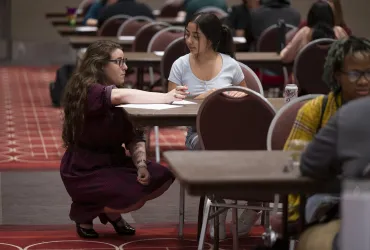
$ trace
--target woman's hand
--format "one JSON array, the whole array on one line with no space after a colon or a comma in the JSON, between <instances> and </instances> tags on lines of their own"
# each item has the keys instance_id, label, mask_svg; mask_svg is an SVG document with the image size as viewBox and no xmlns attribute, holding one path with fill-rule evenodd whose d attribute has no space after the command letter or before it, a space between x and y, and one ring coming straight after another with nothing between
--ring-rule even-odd
<instances>
[{"instance_id":1,"label":"woman's hand","mask_svg":"<svg viewBox=\"0 0 370 250\"><path fill-rule=\"evenodd\" d=\"M222 93L225 94L223 95L230 97L236 98L240 98L246 96L247 94L241 91L226 91Z\"/></svg>"},{"instance_id":2,"label":"woman's hand","mask_svg":"<svg viewBox=\"0 0 370 250\"><path fill-rule=\"evenodd\" d=\"M166 96L166 103L171 103L175 101L180 101L184 99L189 95L188 88L187 86L176 86L176 88L169 92L165 94Z\"/></svg>"},{"instance_id":3,"label":"woman's hand","mask_svg":"<svg viewBox=\"0 0 370 250\"><path fill-rule=\"evenodd\" d=\"M139 167L137 173L138 177L137 175L137 180L140 184L145 185L149 185L150 181L150 174L147 169L146 167Z\"/></svg>"},{"instance_id":4,"label":"woman's hand","mask_svg":"<svg viewBox=\"0 0 370 250\"><path fill-rule=\"evenodd\" d=\"M202 94L201 94L194 98L195 99L199 99L197 100L204 99L212 93L218 89L215 88L213 89L212 89Z\"/></svg>"}]
</instances>

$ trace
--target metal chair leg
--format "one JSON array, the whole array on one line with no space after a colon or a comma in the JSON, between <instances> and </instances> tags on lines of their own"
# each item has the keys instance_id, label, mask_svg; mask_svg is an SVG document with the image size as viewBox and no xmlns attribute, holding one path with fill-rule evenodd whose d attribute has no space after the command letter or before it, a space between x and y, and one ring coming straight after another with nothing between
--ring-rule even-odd
<instances>
[{"instance_id":1,"label":"metal chair leg","mask_svg":"<svg viewBox=\"0 0 370 250\"><path fill-rule=\"evenodd\" d=\"M157 126L154 127L155 137L155 146L156 162L159 163L160 163L160 153L159 138L159 127Z\"/></svg>"},{"instance_id":2,"label":"metal chair leg","mask_svg":"<svg viewBox=\"0 0 370 250\"><path fill-rule=\"evenodd\" d=\"M296 240L292 239L290 239L289 242L289 250L294 250L296 247Z\"/></svg>"},{"instance_id":3,"label":"metal chair leg","mask_svg":"<svg viewBox=\"0 0 370 250\"><path fill-rule=\"evenodd\" d=\"M219 242L220 238L219 237L219 227L220 229L219 220L219 215L218 215L214 217L213 225L214 229L214 244L213 248L214 250L218 250L219 248ZM213 207L214 214L215 213L219 210L218 209L217 207Z\"/></svg>"},{"instance_id":4,"label":"metal chair leg","mask_svg":"<svg viewBox=\"0 0 370 250\"><path fill-rule=\"evenodd\" d=\"M197 240L199 243L201 230L202 225L202 221L204 212L205 200L206 197L205 196L201 196L199 202L198 214L197 231Z\"/></svg>"},{"instance_id":5,"label":"metal chair leg","mask_svg":"<svg viewBox=\"0 0 370 250\"><path fill-rule=\"evenodd\" d=\"M232 208L232 226L233 244L233 250L237 250L239 249L238 242L238 209L236 208Z\"/></svg>"},{"instance_id":6,"label":"metal chair leg","mask_svg":"<svg viewBox=\"0 0 370 250\"><path fill-rule=\"evenodd\" d=\"M198 250L202 250L204 246L205 237L209 214L210 213L211 201L206 197L204 209L203 216L202 225L201 229L200 238L198 244Z\"/></svg>"},{"instance_id":7,"label":"metal chair leg","mask_svg":"<svg viewBox=\"0 0 370 250\"><path fill-rule=\"evenodd\" d=\"M185 191L184 187L180 184L180 193L179 210L179 233L178 233L180 238L183 238L184 219L184 215L185 195Z\"/></svg>"}]
</instances>

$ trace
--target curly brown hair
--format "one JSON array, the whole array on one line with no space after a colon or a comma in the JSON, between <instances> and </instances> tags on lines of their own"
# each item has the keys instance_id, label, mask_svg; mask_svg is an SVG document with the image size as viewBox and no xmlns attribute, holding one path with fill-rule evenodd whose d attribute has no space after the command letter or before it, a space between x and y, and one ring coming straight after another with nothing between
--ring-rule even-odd
<instances>
[{"instance_id":1,"label":"curly brown hair","mask_svg":"<svg viewBox=\"0 0 370 250\"><path fill-rule=\"evenodd\" d=\"M64 108L64 113L62 137L63 143L65 148L72 146L77 142L79 134L81 135L85 119L85 114L87 102L87 93L90 85L96 83L106 85L106 78L103 69L105 65L110 61L112 52L118 49L122 49L120 45L111 41L97 41L90 45L87 49L82 59L80 64L68 82L65 89L62 104Z\"/></svg>"}]
</instances>

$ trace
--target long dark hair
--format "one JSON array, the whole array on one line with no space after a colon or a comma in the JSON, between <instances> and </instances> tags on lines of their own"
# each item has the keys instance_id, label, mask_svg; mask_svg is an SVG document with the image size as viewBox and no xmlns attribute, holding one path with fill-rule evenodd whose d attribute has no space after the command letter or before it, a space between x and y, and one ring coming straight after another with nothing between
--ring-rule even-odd
<instances>
[{"instance_id":1,"label":"long dark hair","mask_svg":"<svg viewBox=\"0 0 370 250\"><path fill-rule=\"evenodd\" d=\"M312 29L312 35L311 40L315 40L321 38L335 38L335 34L333 29L335 25L335 21L334 14L332 7L325 1L320 0L314 3L311 7L308 13L307 18L307 26Z\"/></svg>"},{"instance_id":2,"label":"long dark hair","mask_svg":"<svg viewBox=\"0 0 370 250\"><path fill-rule=\"evenodd\" d=\"M334 15L333 11L330 5L325 1L320 0L320 1L315 2L311 7L308 13L307 18L307 26L311 28L315 26L316 24L320 23L324 23L331 27L335 27L335 22Z\"/></svg>"},{"instance_id":3,"label":"long dark hair","mask_svg":"<svg viewBox=\"0 0 370 250\"><path fill-rule=\"evenodd\" d=\"M111 41L97 41L90 45L87 49L79 66L76 70L67 84L64 93L62 104L64 108L64 116L62 136L64 147L69 148L67 147L75 145L82 131L84 125L87 100L87 93L90 85L96 83L106 85L106 78L102 68L108 63L111 58L111 53L117 49L121 49L120 45Z\"/></svg>"},{"instance_id":4,"label":"long dark hair","mask_svg":"<svg viewBox=\"0 0 370 250\"><path fill-rule=\"evenodd\" d=\"M186 25L190 22L196 23L198 29L200 29L207 39L212 43L212 47L214 51L229 55L233 58L235 58L235 50L232 33L230 29L225 25L223 25L221 21L215 14L207 12L202 12L204 13L199 13L193 16Z\"/></svg>"}]
</instances>

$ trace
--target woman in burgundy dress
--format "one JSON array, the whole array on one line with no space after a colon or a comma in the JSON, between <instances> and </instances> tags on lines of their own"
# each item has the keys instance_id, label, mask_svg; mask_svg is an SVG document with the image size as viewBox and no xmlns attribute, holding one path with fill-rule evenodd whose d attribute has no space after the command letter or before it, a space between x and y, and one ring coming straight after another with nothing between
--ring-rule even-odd
<instances>
[{"instance_id":1,"label":"woman in burgundy dress","mask_svg":"<svg viewBox=\"0 0 370 250\"><path fill-rule=\"evenodd\" d=\"M89 46L80 65L66 86L64 97L64 120L62 137L66 151L62 159L60 168L61 176L67 191L72 199L70 217L76 224L78 236L85 238L98 238L98 234L93 228L92 220L98 216L103 224L110 222L119 235L135 234L135 229L122 219L121 214L136 210L143 206L147 200L153 199L164 193L170 186L174 180L173 175L167 168L146 160L145 141L142 133L133 126L124 110L114 106L125 103L169 103L186 98L187 92L186 87L179 86L176 90L166 93L153 93L137 90L120 88L123 84L127 68L126 59L120 45L109 41L99 41ZM131 157L126 155L126 148L130 153Z\"/></svg>"}]
</instances>

